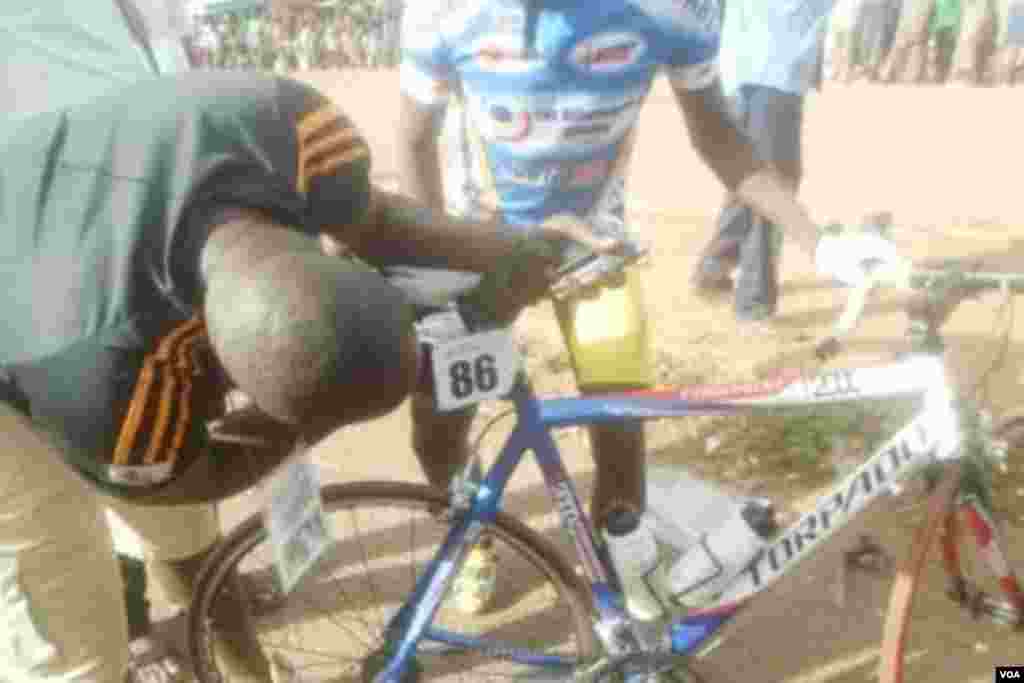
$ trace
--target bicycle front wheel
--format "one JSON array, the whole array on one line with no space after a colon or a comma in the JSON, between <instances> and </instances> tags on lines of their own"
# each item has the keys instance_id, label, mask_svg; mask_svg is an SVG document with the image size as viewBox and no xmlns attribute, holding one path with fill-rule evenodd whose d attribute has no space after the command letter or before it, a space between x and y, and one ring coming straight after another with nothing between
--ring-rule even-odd
<instances>
[{"instance_id":1,"label":"bicycle front wheel","mask_svg":"<svg viewBox=\"0 0 1024 683\"><path fill-rule=\"evenodd\" d=\"M961 467L959 463L947 466L943 480L930 496L928 510L916 533L910 554L898 573L892 589L883 642L880 680L884 683L901 683L905 680L933 678L938 674L928 668L940 669L941 661L935 657L911 660L912 652L925 652L934 647L935 633L922 634L918 625L911 626L911 616L918 587L929 582L924 564L932 547L937 545L945 577L935 570L930 582L934 588L944 578L947 596L953 600L951 606L935 600L928 607L937 613L942 607L943 630L949 630L949 618L956 616L952 606L958 606L979 624L973 629L965 622L957 637L944 644L945 651L953 651L965 639L993 633L980 628L993 623L1014 628L1002 638L988 638L986 645L994 650L1017 652L1020 628L1024 626L1024 592L1016 569L1024 559L1024 553L1013 543L1020 540L1024 511L1020 503L1024 471L1024 420L1019 419L1000 425L995 436L1006 443L1009 455L1005 468L996 477L990 494L991 508L976 497L962 495L960 487Z\"/></svg>"},{"instance_id":2,"label":"bicycle front wheel","mask_svg":"<svg viewBox=\"0 0 1024 683\"><path fill-rule=\"evenodd\" d=\"M322 493L325 512L334 543L326 555L288 596L279 594L267 534L258 513L234 530L211 557L198 581L189 617L189 649L198 679L204 683L231 681L214 654L215 631L210 618L215 601L236 570L253 606L256 634L264 653L278 671L292 672L302 682L373 680L373 653L381 651L386 624L408 598L427 562L435 556L447 532L448 497L426 486L387 482L362 482L324 487ZM597 648L584 584L549 542L512 517L499 512L496 522L485 530L497 556L497 590L491 606L482 614L466 614L443 602L416 654L417 681L553 680L567 676L573 666L593 656Z\"/></svg>"}]
</instances>

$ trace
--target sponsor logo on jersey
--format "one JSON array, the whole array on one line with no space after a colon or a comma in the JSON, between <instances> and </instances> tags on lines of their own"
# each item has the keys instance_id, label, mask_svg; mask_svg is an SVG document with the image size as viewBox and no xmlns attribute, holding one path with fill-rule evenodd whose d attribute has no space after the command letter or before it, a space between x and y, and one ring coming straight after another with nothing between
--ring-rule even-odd
<instances>
[{"instance_id":1,"label":"sponsor logo on jersey","mask_svg":"<svg viewBox=\"0 0 1024 683\"><path fill-rule=\"evenodd\" d=\"M542 162L508 162L496 164L494 168L495 178L500 182L533 187L552 189L580 189L597 186L604 182L612 169L612 161L601 159L581 162L556 161Z\"/></svg>"},{"instance_id":2,"label":"sponsor logo on jersey","mask_svg":"<svg viewBox=\"0 0 1024 683\"><path fill-rule=\"evenodd\" d=\"M542 125L555 132L554 139L571 140L610 133L615 123L642 105L643 97L639 94L612 103L597 102L582 104L564 104L557 106L548 98L544 101L498 102L484 103L484 112L488 121L488 128L493 139L504 142L523 142Z\"/></svg>"},{"instance_id":3,"label":"sponsor logo on jersey","mask_svg":"<svg viewBox=\"0 0 1024 683\"><path fill-rule=\"evenodd\" d=\"M496 104L490 106L488 110L491 125L490 129L494 138L507 142L520 142L529 136L531 128L531 116L529 111L516 110L504 105Z\"/></svg>"},{"instance_id":4,"label":"sponsor logo on jersey","mask_svg":"<svg viewBox=\"0 0 1024 683\"><path fill-rule=\"evenodd\" d=\"M495 178L500 182L524 186L543 188L554 188L562 185L562 178L565 172L565 165L555 161L544 162L523 160L517 161L510 160L494 164L494 170Z\"/></svg>"},{"instance_id":5,"label":"sponsor logo on jersey","mask_svg":"<svg viewBox=\"0 0 1024 683\"><path fill-rule=\"evenodd\" d=\"M641 36L631 33L613 32L594 35L578 44L573 50L570 57L573 64L581 70L601 73L625 69L638 63L646 51L646 42Z\"/></svg>"},{"instance_id":6,"label":"sponsor logo on jersey","mask_svg":"<svg viewBox=\"0 0 1024 683\"><path fill-rule=\"evenodd\" d=\"M675 30L688 31L699 31L704 33L717 32L720 21L720 0L628 0L631 4L641 12L666 24Z\"/></svg>"},{"instance_id":7,"label":"sponsor logo on jersey","mask_svg":"<svg viewBox=\"0 0 1024 683\"><path fill-rule=\"evenodd\" d=\"M494 43L490 43L482 46L476 53L478 61L482 66L498 66L508 62L519 61L523 61L525 56L523 50L517 48L504 46Z\"/></svg>"},{"instance_id":8,"label":"sponsor logo on jersey","mask_svg":"<svg viewBox=\"0 0 1024 683\"><path fill-rule=\"evenodd\" d=\"M577 141L581 138L591 138L605 135L611 131L611 123L597 123L593 124L572 126L567 127L563 134L564 139L568 141Z\"/></svg>"},{"instance_id":9,"label":"sponsor logo on jersey","mask_svg":"<svg viewBox=\"0 0 1024 683\"><path fill-rule=\"evenodd\" d=\"M604 159L599 159L580 163L574 168L570 183L573 188L592 187L601 184L610 173L612 166L612 162Z\"/></svg>"},{"instance_id":10,"label":"sponsor logo on jersey","mask_svg":"<svg viewBox=\"0 0 1024 683\"><path fill-rule=\"evenodd\" d=\"M520 72L530 67L532 63L527 57L521 32L507 34L490 34L477 41L472 50L476 66L484 71L495 73Z\"/></svg>"}]
</instances>

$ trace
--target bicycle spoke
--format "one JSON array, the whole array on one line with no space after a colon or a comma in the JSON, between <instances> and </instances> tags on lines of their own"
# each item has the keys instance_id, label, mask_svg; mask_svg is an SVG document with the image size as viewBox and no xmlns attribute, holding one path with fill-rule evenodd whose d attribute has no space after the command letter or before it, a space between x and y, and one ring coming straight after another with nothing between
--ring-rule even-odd
<instances>
[{"instance_id":1,"label":"bicycle spoke","mask_svg":"<svg viewBox=\"0 0 1024 683\"><path fill-rule=\"evenodd\" d=\"M418 577L416 558L415 529L415 517L409 522L410 530L410 550L409 554L410 558L409 567L410 571L411 585L415 585Z\"/></svg>"},{"instance_id":2,"label":"bicycle spoke","mask_svg":"<svg viewBox=\"0 0 1024 683\"><path fill-rule=\"evenodd\" d=\"M369 584L371 590L371 594L378 595L380 592L373 577L373 573L370 569L370 563L368 554L364 543L359 542L359 546L362 554L363 565L366 570L365 574L367 583ZM355 510L350 510L350 516L352 519L356 537L361 540L363 536ZM379 620L381 633L386 629L386 622L383 616Z\"/></svg>"},{"instance_id":3,"label":"bicycle spoke","mask_svg":"<svg viewBox=\"0 0 1024 683\"><path fill-rule=\"evenodd\" d=\"M330 623L335 626L341 631L348 632L354 637L360 640L360 642L368 648L373 646L374 634L370 631L371 625L360 618L357 620L362 622L366 628L367 639L359 638L357 634L352 630L338 621L336 616L326 613L326 609L310 600L306 601L318 611L321 612L326 620Z\"/></svg>"},{"instance_id":4,"label":"bicycle spoke","mask_svg":"<svg viewBox=\"0 0 1024 683\"><path fill-rule=\"evenodd\" d=\"M431 525L443 504L431 489L409 485L381 484L377 490L398 491L398 497L375 494L364 499L331 496L330 488L346 489L345 484L325 489L325 508L335 528L335 548L292 593L266 603L255 624L264 649L280 666L303 675L311 683L330 680L360 681L366 674L365 666L380 667L382 647L380 624L410 596L422 567L418 545L425 546L426 558L435 555L444 543L446 524ZM581 585L570 567L548 567L552 553L534 550L531 533L505 523L490 525L500 558L499 598L484 614L472 615L442 604L413 656L425 679L442 683L518 680L569 681L572 667L594 648L588 604L565 587ZM267 537L245 547L234 539L241 552L227 553L221 561L236 566L243 556L256 562L244 573L259 577L256 568L271 566L269 555L261 552ZM205 667L201 667L200 682L213 683ZM211 652L197 647L201 659ZM414 497L406 499L403 492L410 491Z\"/></svg>"}]
</instances>

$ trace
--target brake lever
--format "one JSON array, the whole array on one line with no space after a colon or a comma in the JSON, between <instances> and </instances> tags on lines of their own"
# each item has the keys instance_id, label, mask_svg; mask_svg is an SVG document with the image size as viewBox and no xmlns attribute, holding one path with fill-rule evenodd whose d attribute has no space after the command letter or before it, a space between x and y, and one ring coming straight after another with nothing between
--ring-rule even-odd
<instances>
[{"instance_id":1,"label":"brake lever","mask_svg":"<svg viewBox=\"0 0 1024 683\"><path fill-rule=\"evenodd\" d=\"M589 289L596 288L615 281L624 274L626 269L646 258L649 253L649 248L630 242L623 242L621 253L602 253L589 251L562 265L556 272L556 280L551 289L552 298L559 301L575 296Z\"/></svg>"},{"instance_id":2,"label":"brake lever","mask_svg":"<svg viewBox=\"0 0 1024 683\"><path fill-rule=\"evenodd\" d=\"M849 291L843 311L830 332L814 344L814 356L818 361L823 362L830 360L840 353L842 346L842 340L855 328L863 314L867 304L869 296L880 282L879 271L880 262L873 260L864 262L866 277Z\"/></svg>"}]
</instances>

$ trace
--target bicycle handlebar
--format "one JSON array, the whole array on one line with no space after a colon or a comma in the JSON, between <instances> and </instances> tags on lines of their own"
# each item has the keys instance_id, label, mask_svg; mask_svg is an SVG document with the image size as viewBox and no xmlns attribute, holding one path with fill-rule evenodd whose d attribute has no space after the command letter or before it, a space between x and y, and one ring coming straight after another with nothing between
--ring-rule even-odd
<instances>
[{"instance_id":1,"label":"bicycle handlebar","mask_svg":"<svg viewBox=\"0 0 1024 683\"><path fill-rule=\"evenodd\" d=\"M983 292L997 289L1015 294L1024 293L1024 273L1001 273L973 270L965 266L963 261L953 261L943 268L899 268L872 272L871 268L866 268L867 275L860 283L851 289L842 313L830 332L816 344L816 352L820 359L833 355L839 350L842 340L854 330L862 317L870 294L877 286L884 284L903 290L938 292L938 299L934 302L936 310L941 310L947 315L965 299ZM907 312L912 315L914 311L908 305Z\"/></svg>"},{"instance_id":2,"label":"bicycle handlebar","mask_svg":"<svg viewBox=\"0 0 1024 683\"><path fill-rule=\"evenodd\" d=\"M571 298L589 289L601 287L615 282L625 271L629 267L641 261L648 255L649 251L646 247L631 241L622 241L619 246L619 250L613 254L603 254L589 251L564 263L557 271L557 278L551 289L552 298L562 300Z\"/></svg>"}]
</instances>

